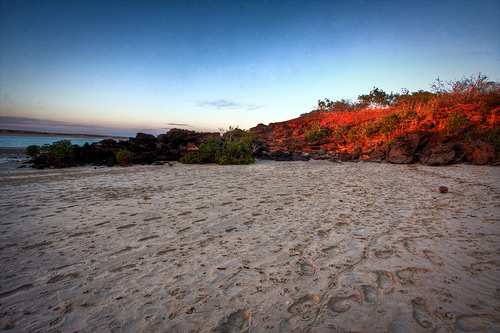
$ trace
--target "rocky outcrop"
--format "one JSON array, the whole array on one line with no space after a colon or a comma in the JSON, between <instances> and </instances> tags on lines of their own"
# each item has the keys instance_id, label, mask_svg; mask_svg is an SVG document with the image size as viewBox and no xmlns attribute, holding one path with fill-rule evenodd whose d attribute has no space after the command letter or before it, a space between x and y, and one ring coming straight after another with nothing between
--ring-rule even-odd
<instances>
[{"instance_id":1,"label":"rocky outcrop","mask_svg":"<svg viewBox=\"0 0 500 333\"><path fill-rule=\"evenodd\" d=\"M137 133L136 137L118 141L111 139L106 139L96 143L79 146L73 146L75 155L74 164L78 165L89 164L97 166L113 166L118 164L116 156L120 149L127 149L132 153L133 157L132 164L146 164L161 163L167 161L178 160L201 144L210 136L216 136L220 133L202 133L193 131L178 129L173 129L168 132L157 137L151 134ZM33 168L44 168L49 166L34 160Z\"/></svg>"},{"instance_id":2,"label":"rocky outcrop","mask_svg":"<svg viewBox=\"0 0 500 333\"><path fill-rule=\"evenodd\" d=\"M464 151L464 143L454 140L449 141L434 141L429 144L422 149L419 157L419 161L427 165L435 166L439 166L451 164L458 163L462 162L465 154Z\"/></svg>"},{"instance_id":3,"label":"rocky outcrop","mask_svg":"<svg viewBox=\"0 0 500 333\"><path fill-rule=\"evenodd\" d=\"M395 138L393 143L390 148L387 158L387 162L398 164L409 164L414 163L418 160L417 153L419 150L419 148L423 146L428 138L428 134L425 132L416 132L414 133L405 133L405 134Z\"/></svg>"},{"instance_id":4,"label":"rocky outcrop","mask_svg":"<svg viewBox=\"0 0 500 333\"><path fill-rule=\"evenodd\" d=\"M482 165L488 164L492 164L498 161L498 148L493 144L481 141L474 141L465 147L465 160L473 164Z\"/></svg>"},{"instance_id":5,"label":"rocky outcrop","mask_svg":"<svg viewBox=\"0 0 500 333\"><path fill-rule=\"evenodd\" d=\"M464 162L481 165L488 164L498 164L500 157L499 147L495 144L479 140L464 140L465 135L471 129L466 126L451 134L436 131L437 125L431 122L423 123L419 130L370 138L362 137L356 140L335 134L328 126L321 128L321 132L311 135L311 122L317 123L321 121L319 117L312 120L307 117L301 117L288 121L266 125L260 124L251 129L256 135L253 147L255 158L282 161L306 161L310 159L319 160L385 162L399 164L421 163L432 166L438 166ZM179 129L173 129L156 137L150 134L138 133L134 138L118 141L107 139L91 144L86 144L82 147L74 146L75 164L90 164L100 166L112 166L118 164L116 156L120 149L128 149L132 154L134 164L150 164L176 160L193 151L210 136L219 137L220 133L204 133ZM483 116L475 116L470 119L469 126L489 126ZM35 162L34 167L44 167L40 165Z\"/></svg>"},{"instance_id":6,"label":"rocky outcrop","mask_svg":"<svg viewBox=\"0 0 500 333\"><path fill-rule=\"evenodd\" d=\"M195 149L209 137L212 136L219 136L219 133L208 133L198 132L180 129L173 129L165 134L158 135L158 142L160 146L159 153L159 158L163 160L178 160L190 152Z\"/></svg>"},{"instance_id":7,"label":"rocky outcrop","mask_svg":"<svg viewBox=\"0 0 500 333\"><path fill-rule=\"evenodd\" d=\"M465 127L452 134L435 130L436 125L429 123L424 124L425 130L419 130L395 135L391 140L373 139L362 139L349 143L344 139L335 140L332 136L327 134L314 142L309 142L303 134L310 125L302 117L290 121L266 125L260 124L252 129L257 133L258 139L256 154L258 158L288 161L314 159L330 159L334 161L356 161L387 162L397 164L404 164L421 163L432 166L439 166L464 162L481 165L498 163L500 156L499 148L494 144L478 140L472 142L464 139L465 134L470 129ZM469 127L485 122L483 117L472 117Z\"/></svg>"}]
</instances>

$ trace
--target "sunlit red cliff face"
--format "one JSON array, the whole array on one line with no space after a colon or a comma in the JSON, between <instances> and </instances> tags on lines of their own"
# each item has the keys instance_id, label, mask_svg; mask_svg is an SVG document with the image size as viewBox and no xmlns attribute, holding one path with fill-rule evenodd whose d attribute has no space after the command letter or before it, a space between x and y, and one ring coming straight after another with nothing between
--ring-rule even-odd
<instances>
[{"instance_id":1,"label":"sunlit red cliff face","mask_svg":"<svg viewBox=\"0 0 500 333\"><path fill-rule=\"evenodd\" d=\"M429 165L444 165L463 162L475 164L498 164L500 159L500 92L497 85L495 89L490 89L487 93L468 97L449 93L436 96L424 102L411 98L395 106L339 112L315 112L287 121L267 125L260 124L252 129L257 133L260 142L258 157L280 160L331 159L335 161L384 161L392 163L405 164L420 162Z\"/></svg>"}]
</instances>

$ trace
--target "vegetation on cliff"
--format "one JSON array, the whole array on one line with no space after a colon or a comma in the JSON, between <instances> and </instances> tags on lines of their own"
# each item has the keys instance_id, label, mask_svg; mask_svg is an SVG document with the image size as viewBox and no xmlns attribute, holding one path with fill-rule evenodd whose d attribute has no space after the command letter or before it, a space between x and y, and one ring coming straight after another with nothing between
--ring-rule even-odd
<instances>
[{"instance_id":1,"label":"vegetation on cliff","mask_svg":"<svg viewBox=\"0 0 500 333\"><path fill-rule=\"evenodd\" d=\"M305 142L313 142L326 138L331 138L341 144L348 144L356 141L380 138L390 141L394 136L405 132L417 130L429 130L446 134L453 134L465 128L464 133L459 133L464 140L474 140L481 139L498 145L499 141L500 91L500 83L491 81L484 75L479 74L471 77L449 82L444 82L438 79L432 86L432 92L420 90L412 93L405 89L399 94L391 93L389 94L378 88L374 88L369 94L360 95L355 103L349 100L331 101L329 99L319 100L317 108L308 113L302 115L299 119L304 119L304 124L296 136L303 138Z\"/></svg>"},{"instance_id":2,"label":"vegetation on cliff","mask_svg":"<svg viewBox=\"0 0 500 333\"><path fill-rule=\"evenodd\" d=\"M480 73L472 77L448 82L444 82L438 79L432 86L431 91L422 91L410 92L405 89L400 93L387 93L376 87L368 94L360 95L355 102L348 100L333 101L326 99L318 101L318 106L310 112L288 121L266 125L261 124L253 129L257 131L261 144L260 157L265 158L289 160L298 160L312 158L348 160L368 159L366 160L412 163L419 161L431 165L439 165L463 162L482 164L498 163L500 155L500 83L491 81Z\"/></svg>"}]
</instances>

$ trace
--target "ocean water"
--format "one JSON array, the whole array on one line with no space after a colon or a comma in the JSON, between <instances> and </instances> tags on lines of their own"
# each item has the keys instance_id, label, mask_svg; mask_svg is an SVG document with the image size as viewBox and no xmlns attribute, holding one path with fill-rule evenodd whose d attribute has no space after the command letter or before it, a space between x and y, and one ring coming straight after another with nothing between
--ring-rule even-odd
<instances>
[{"instance_id":1,"label":"ocean water","mask_svg":"<svg viewBox=\"0 0 500 333\"><path fill-rule=\"evenodd\" d=\"M38 145L51 144L57 141L64 140L71 140L72 144L82 146L86 143L90 144L96 142L102 141L103 139L76 138L54 137L39 137L17 136L0 136L0 147L6 147L10 148L14 147L21 148L25 148L31 145ZM23 154L20 154L12 152L0 152L0 163L3 163L17 161L24 161L29 159Z\"/></svg>"},{"instance_id":2,"label":"ocean water","mask_svg":"<svg viewBox=\"0 0 500 333\"><path fill-rule=\"evenodd\" d=\"M64 140L71 140L72 144L75 144L81 146L88 142L90 144L96 142L102 141L103 139L76 138L54 137L39 137L17 136L0 136L0 147L18 147L25 148L31 145L38 145L51 144L57 141Z\"/></svg>"}]
</instances>

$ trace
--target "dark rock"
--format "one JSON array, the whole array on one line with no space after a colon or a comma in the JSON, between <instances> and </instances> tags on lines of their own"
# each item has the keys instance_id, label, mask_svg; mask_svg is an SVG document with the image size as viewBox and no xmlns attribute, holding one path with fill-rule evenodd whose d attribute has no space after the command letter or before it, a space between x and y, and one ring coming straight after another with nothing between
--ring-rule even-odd
<instances>
[{"instance_id":1,"label":"dark rock","mask_svg":"<svg viewBox=\"0 0 500 333\"><path fill-rule=\"evenodd\" d=\"M113 139L105 139L101 141L93 144L96 146L102 148L113 148L117 146L117 142ZM88 145L88 143L85 144Z\"/></svg>"},{"instance_id":2,"label":"dark rock","mask_svg":"<svg viewBox=\"0 0 500 333\"><path fill-rule=\"evenodd\" d=\"M293 157L291 153L287 151L277 150L279 151L274 152L273 154L275 158L273 158L277 161L291 161L293 160L292 156Z\"/></svg>"},{"instance_id":3,"label":"dark rock","mask_svg":"<svg viewBox=\"0 0 500 333\"><path fill-rule=\"evenodd\" d=\"M130 152L139 153L151 151L158 151L161 147L156 137L152 135L148 134L141 133L137 133L136 137L128 139L129 147Z\"/></svg>"},{"instance_id":4,"label":"dark rock","mask_svg":"<svg viewBox=\"0 0 500 333\"><path fill-rule=\"evenodd\" d=\"M353 160L352 159L352 155L349 152L345 151L344 151L340 153L340 161L344 162L349 161Z\"/></svg>"},{"instance_id":5,"label":"dark rock","mask_svg":"<svg viewBox=\"0 0 500 333\"><path fill-rule=\"evenodd\" d=\"M140 153L135 155L132 160L134 164L152 164L155 162L156 156L154 152L147 152L145 153Z\"/></svg>"},{"instance_id":6,"label":"dark rock","mask_svg":"<svg viewBox=\"0 0 500 333\"><path fill-rule=\"evenodd\" d=\"M43 163L36 163L31 166L31 168L33 168L39 170L48 169L46 168L51 168L50 165Z\"/></svg>"},{"instance_id":7,"label":"dark rock","mask_svg":"<svg viewBox=\"0 0 500 333\"><path fill-rule=\"evenodd\" d=\"M463 151L463 147L461 143L456 141L452 141L441 143L438 141L430 144L421 151L419 158L421 162L427 165L436 166L446 165L459 162L463 159L464 155Z\"/></svg>"},{"instance_id":8,"label":"dark rock","mask_svg":"<svg viewBox=\"0 0 500 333\"><path fill-rule=\"evenodd\" d=\"M396 164L408 164L415 163L417 160L416 154L419 147L424 141L428 135L424 132L413 132L411 133L407 133L401 136L396 138L390 148L387 159L388 162Z\"/></svg>"},{"instance_id":9,"label":"dark rock","mask_svg":"<svg viewBox=\"0 0 500 333\"><path fill-rule=\"evenodd\" d=\"M139 141L146 141L157 142L157 139L154 135L142 133L137 133L135 139Z\"/></svg>"},{"instance_id":10,"label":"dark rock","mask_svg":"<svg viewBox=\"0 0 500 333\"><path fill-rule=\"evenodd\" d=\"M369 144L365 147L364 148L361 156L360 157L363 161L378 162L382 162L385 158L387 154L387 149L388 149L386 144L382 142L376 142L373 144Z\"/></svg>"},{"instance_id":11,"label":"dark rock","mask_svg":"<svg viewBox=\"0 0 500 333\"><path fill-rule=\"evenodd\" d=\"M292 156L292 160L295 161L308 161L309 159L309 157L304 156L300 154L296 155L295 154Z\"/></svg>"},{"instance_id":12,"label":"dark rock","mask_svg":"<svg viewBox=\"0 0 500 333\"><path fill-rule=\"evenodd\" d=\"M465 159L471 163L479 165L484 165L489 163L493 163L497 161L498 149L495 145L486 142L480 141L474 141L468 145L465 149Z\"/></svg>"},{"instance_id":13,"label":"dark rock","mask_svg":"<svg viewBox=\"0 0 500 333\"><path fill-rule=\"evenodd\" d=\"M178 160L193 150L202 143L205 142L208 137L215 137L219 136L219 133L204 133L180 129L172 129L165 134L158 135L158 141L160 145L159 158L166 160Z\"/></svg>"}]
</instances>

